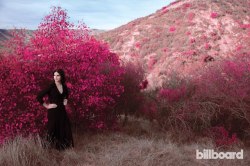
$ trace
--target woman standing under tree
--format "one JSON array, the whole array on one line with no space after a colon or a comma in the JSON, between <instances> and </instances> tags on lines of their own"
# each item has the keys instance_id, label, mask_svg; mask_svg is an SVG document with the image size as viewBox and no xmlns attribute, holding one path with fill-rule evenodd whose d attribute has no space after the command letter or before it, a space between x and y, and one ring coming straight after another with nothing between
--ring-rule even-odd
<instances>
[{"instance_id":1,"label":"woman standing under tree","mask_svg":"<svg viewBox=\"0 0 250 166\"><path fill-rule=\"evenodd\" d=\"M74 146L70 122L67 113L65 109L66 104L67 106L68 94L68 89L65 83L65 75L63 70L62 69L58 69L53 72L54 76L54 81L48 88L43 90L37 95L37 99L47 110L47 115L48 119L47 128L48 129L47 134L47 139L53 147L59 150L63 150L66 148L72 147ZM45 103L43 99L47 94L48 96L49 103Z\"/></svg>"}]
</instances>

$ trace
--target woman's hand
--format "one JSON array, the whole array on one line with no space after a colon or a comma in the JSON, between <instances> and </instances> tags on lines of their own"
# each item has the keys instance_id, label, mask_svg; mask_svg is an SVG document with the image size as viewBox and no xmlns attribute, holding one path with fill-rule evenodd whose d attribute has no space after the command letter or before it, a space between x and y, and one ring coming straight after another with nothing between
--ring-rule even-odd
<instances>
[{"instance_id":1,"label":"woman's hand","mask_svg":"<svg viewBox=\"0 0 250 166\"><path fill-rule=\"evenodd\" d=\"M67 104L68 100L66 99L64 99L63 103L65 107Z\"/></svg>"},{"instance_id":2,"label":"woman's hand","mask_svg":"<svg viewBox=\"0 0 250 166\"><path fill-rule=\"evenodd\" d=\"M44 103L43 106L47 109L56 108L57 106L57 104L48 104Z\"/></svg>"}]
</instances>

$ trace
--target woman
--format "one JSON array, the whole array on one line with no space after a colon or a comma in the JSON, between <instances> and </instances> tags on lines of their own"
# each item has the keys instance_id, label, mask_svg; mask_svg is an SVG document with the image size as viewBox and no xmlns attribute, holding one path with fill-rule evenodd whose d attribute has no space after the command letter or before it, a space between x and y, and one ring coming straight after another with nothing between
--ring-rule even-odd
<instances>
[{"instance_id":1,"label":"woman","mask_svg":"<svg viewBox=\"0 0 250 166\"><path fill-rule=\"evenodd\" d=\"M65 75L63 70L62 69L58 69L53 72L54 76L54 80L52 84L47 88L43 90L37 95L37 99L47 110L48 123L47 124L48 131L47 132L47 139L53 147L54 147L59 150L62 150L66 148L73 147L73 139L72 135L70 122L66 112L65 107L67 105L68 93L68 89L65 83ZM45 103L43 99L47 94L48 96L49 103Z\"/></svg>"}]
</instances>

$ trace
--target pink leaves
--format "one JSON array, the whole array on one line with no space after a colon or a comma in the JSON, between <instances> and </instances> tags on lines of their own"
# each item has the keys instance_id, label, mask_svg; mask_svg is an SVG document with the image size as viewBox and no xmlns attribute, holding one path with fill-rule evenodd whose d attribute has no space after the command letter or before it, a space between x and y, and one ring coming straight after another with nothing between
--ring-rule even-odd
<instances>
[{"instance_id":1,"label":"pink leaves","mask_svg":"<svg viewBox=\"0 0 250 166\"><path fill-rule=\"evenodd\" d=\"M187 56L192 56L197 55L197 54L196 50L190 50L182 52L182 55Z\"/></svg>"},{"instance_id":2,"label":"pink leaves","mask_svg":"<svg viewBox=\"0 0 250 166\"><path fill-rule=\"evenodd\" d=\"M190 8L192 5L189 3L185 3L183 4L183 8L187 9L185 8Z\"/></svg>"},{"instance_id":3,"label":"pink leaves","mask_svg":"<svg viewBox=\"0 0 250 166\"><path fill-rule=\"evenodd\" d=\"M156 64L157 60L155 57L151 57L148 62L148 66L149 70L152 70L154 65Z\"/></svg>"},{"instance_id":4,"label":"pink leaves","mask_svg":"<svg viewBox=\"0 0 250 166\"><path fill-rule=\"evenodd\" d=\"M212 136L217 146L228 146L233 144L237 142L237 137L236 133L234 133L230 136L228 131L223 127L215 127L211 128L211 134L213 134L209 136Z\"/></svg>"},{"instance_id":5,"label":"pink leaves","mask_svg":"<svg viewBox=\"0 0 250 166\"><path fill-rule=\"evenodd\" d=\"M205 43L205 46L204 46L206 50L210 50L211 49L211 45L209 43Z\"/></svg>"},{"instance_id":6,"label":"pink leaves","mask_svg":"<svg viewBox=\"0 0 250 166\"><path fill-rule=\"evenodd\" d=\"M186 90L185 86L184 86L177 88L173 89L169 88L165 88L160 90L158 95L160 95L158 96L165 99L169 102L176 102L180 100L181 98L181 97L185 96L186 92Z\"/></svg>"},{"instance_id":7,"label":"pink leaves","mask_svg":"<svg viewBox=\"0 0 250 166\"><path fill-rule=\"evenodd\" d=\"M188 14L188 21L192 21L194 19L195 15L196 14L192 12Z\"/></svg>"},{"instance_id":8,"label":"pink leaves","mask_svg":"<svg viewBox=\"0 0 250 166\"><path fill-rule=\"evenodd\" d=\"M85 123L86 127L95 126L102 129L108 123L105 120L110 113L107 110L111 109L124 90L121 81L124 72L115 53L111 53L107 45L100 42L94 38L89 36L85 25L80 25L77 30L72 30L74 25L67 21L67 13L59 7L54 7L51 14L46 17L29 41L25 40L25 35L21 32L15 31L14 36L10 41L5 44L9 46L4 52L7 56L0 61L0 89L1 93L0 108L0 134L5 138L14 136L18 133L38 133L42 132L47 121L46 114L44 108L39 105L34 96L43 88L45 88L48 83L52 78L51 72L57 68L61 68L65 70L67 79L67 85L70 91L69 100L69 110L72 114L72 120ZM111 120L118 118L114 115ZM92 117L91 121L87 118Z\"/></svg>"},{"instance_id":9,"label":"pink leaves","mask_svg":"<svg viewBox=\"0 0 250 166\"><path fill-rule=\"evenodd\" d=\"M175 26L171 26L170 28L169 26L169 32L175 32L176 31L176 27Z\"/></svg>"},{"instance_id":10,"label":"pink leaves","mask_svg":"<svg viewBox=\"0 0 250 166\"><path fill-rule=\"evenodd\" d=\"M250 29L250 24L242 24L241 23L240 28L245 29Z\"/></svg>"},{"instance_id":11,"label":"pink leaves","mask_svg":"<svg viewBox=\"0 0 250 166\"><path fill-rule=\"evenodd\" d=\"M168 11L167 6L163 7L162 7L161 11L161 15L162 15L168 12L169 10Z\"/></svg>"},{"instance_id":12,"label":"pink leaves","mask_svg":"<svg viewBox=\"0 0 250 166\"><path fill-rule=\"evenodd\" d=\"M214 12L213 11L210 15L211 18L214 19L218 17L219 16L218 13Z\"/></svg>"},{"instance_id":13,"label":"pink leaves","mask_svg":"<svg viewBox=\"0 0 250 166\"><path fill-rule=\"evenodd\" d=\"M192 44L196 42L195 38L191 38L190 41L191 45Z\"/></svg>"},{"instance_id":14,"label":"pink leaves","mask_svg":"<svg viewBox=\"0 0 250 166\"><path fill-rule=\"evenodd\" d=\"M235 80L235 81L237 80L241 80L243 76L247 71L246 70L246 65L244 64L240 64L230 61L225 61L223 65L224 70L228 75L229 76Z\"/></svg>"},{"instance_id":15,"label":"pink leaves","mask_svg":"<svg viewBox=\"0 0 250 166\"><path fill-rule=\"evenodd\" d=\"M72 89L71 88L73 87L71 83L66 83L68 88Z\"/></svg>"},{"instance_id":16,"label":"pink leaves","mask_svg":"<svg viewBox=\"0 0 250 166\"><path fill-rule=\"evenodd\" d=\"M148 84L148 80L143 80L145 81L141 82L139 86L140 90L143 90L147 88Z\"/></svg>"},{"instance_id":17,"label":"pink leaves","mask_svg":"<svg viewBox=\"0 0 250 166\"><path fill-rule=\"evenodd\" d=\"M181 0L177 0L175 1L170 3L169 6L171 6L179 3L180 1Z\"/></svg>"},{"instance_id":18,"label":"pink leaves","mask_svg":"<svg viewBox=\"0 0 250 166\"><path fill-rule=\"evenodd\" d=\"M140 47L141 49L141 45L140 42L136 42L135 47L139 49Z\"/></svg>"},{"instance_id":19,"label":"pink leaves","mask_svg":"<svg viewBox=\"0 0 250 166\"><path fill-rule=\"evenodd\" d=\"M186 33L187 36L191 35L191 32L189 31L187 32Z\"/></svg>"},{"instance_id":20,"label":"pink leaves","mask_svg":"<svg viewBox=\"0 0 250 166\"><path fill-rule=\"evenodd\" d=\"M240 45L236 47L236 51L238 51L242 50L243 46L241 45Z\"/></svg>"},{"instance_id":21,"label":"pink leaves","mask_svg":"<svg viewBox=\"0 0 250 166\"><path fill-rule=\"evenodd\" d=\"M167 9L167 6L165 6L160 9L163 11Z\"/></svg>"}]
</instances>

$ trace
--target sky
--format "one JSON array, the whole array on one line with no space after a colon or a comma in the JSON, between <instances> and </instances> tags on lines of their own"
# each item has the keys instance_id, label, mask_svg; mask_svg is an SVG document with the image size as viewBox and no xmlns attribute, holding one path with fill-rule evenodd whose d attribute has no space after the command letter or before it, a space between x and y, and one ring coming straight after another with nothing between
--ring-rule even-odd
<instances>
[{"instance_id":1,"label":"sky","mask_svg":"<svg viewBox=\"0 0 250 166\"><path fill-rule=\"evenodd\" d=\"M70 18L69 21L75 24L79 21L83 21L89 28L94 29L110 30L116 28L129 22L137 18L143 17L151 14L161 8L176 0L0 0L0 29L5 29L22 28L29 29L33 30L37 28L43 17L49 14L52 6L59 6L66 10Z\"/></svg>"}]
</instances>

